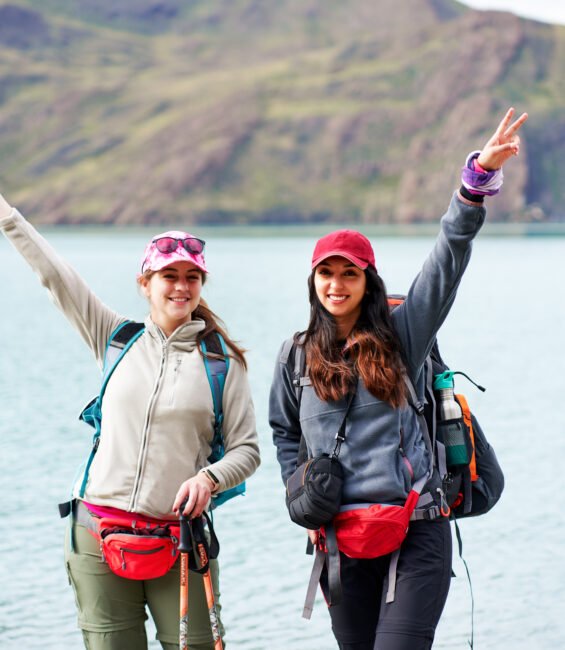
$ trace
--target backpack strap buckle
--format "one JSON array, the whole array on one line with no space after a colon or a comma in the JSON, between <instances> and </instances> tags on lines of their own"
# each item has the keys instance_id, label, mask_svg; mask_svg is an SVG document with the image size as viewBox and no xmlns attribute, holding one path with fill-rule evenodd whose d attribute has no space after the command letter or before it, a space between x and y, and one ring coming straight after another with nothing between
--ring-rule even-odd
<instances>
[{"instance_id":1,"label":"backpack strap buckle","mask_svg":"<svg viewBox=\"0 0 565 650\"><path fill-rule=\"evenodd\" d=\"M413 405L413 407L416 412L419 416L423 416L424 414L425 405L422 401L418 400Z\"/></svg>"},{"instance_id":2,"label":"backpack strap buckle","mask_svg":"<svg viewBox=\"0 0 565 650\"><path fill-rule=\"evenodd\" d=\"M434 505L427 508L419 509L415 509L412 514L410 518L411 521L419 521L423 520L430 521L437 519L443 515L441 508L437 505Z\"/></svg>"}]
</instances>

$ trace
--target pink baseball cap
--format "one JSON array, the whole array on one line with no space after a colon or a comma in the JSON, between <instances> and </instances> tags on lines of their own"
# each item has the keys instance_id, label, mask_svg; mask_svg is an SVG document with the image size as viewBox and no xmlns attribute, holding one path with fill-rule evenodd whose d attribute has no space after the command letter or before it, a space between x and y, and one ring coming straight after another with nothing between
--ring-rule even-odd
<instances>
[{"instance_id":1,"label":"pink baseball cap","mask_svg":"<svg viewBox=\"0 0 565 650\"><path fill-rule=\"evenodd\" d=\"M332 256L341 256L347 259L360 269L365 270L369 265L376 267L373 249L368 239L358 231L344 229L332 232L318 240L313 253L312 262L312 269L325 259Z\"/></svg>"},{"instance_id":2,"label":"pink baseball cap","mask_svg":"<svg viewBox=\"0 0 565 650\"><path fill-rule=\"evenodd\" d=\"M179 261L188 261L204 272L208 272L205 264L204 253L205 241L183 231L167 231L152 238L145 249L141 267L141 274L148 270L158 271Z\"/></svg>"}]
</instances>

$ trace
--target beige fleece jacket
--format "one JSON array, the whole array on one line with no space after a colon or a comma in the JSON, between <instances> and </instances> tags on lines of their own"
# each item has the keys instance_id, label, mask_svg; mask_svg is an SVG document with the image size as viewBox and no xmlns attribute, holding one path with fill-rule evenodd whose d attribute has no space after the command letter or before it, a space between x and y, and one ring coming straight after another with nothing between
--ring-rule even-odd
<instances>
[{"instance_id":1,"label":"beige fleece jacket","mask_svg":"<svg viewBox=\"0 0 565 650\"><path fill-rule=\"evenodd\" d=\"M250 476L259 465L259 451L254 412L246 371L237 360L231 358L223 396L225 457L210 466L207 460L213 435L214 414L212 396L204 365L196 344L196 335L204 326L203 321L194 320L181 326L167 339L159 328L147 317L145 331L124 357L108 382L102 406L102 428L99 448L92 464L84 499L90 503L117 508L159 518L173 518L172 507L174 498L181 484L204 467L209 467L219 480L220 491L235 486ZM57 305L94 353L100 367L110 334L125 318L104 305L70 266L60 258L50 244L13 208L8 215L0 219L0 229L37 274Z\"/></svg>"}]
</instances>

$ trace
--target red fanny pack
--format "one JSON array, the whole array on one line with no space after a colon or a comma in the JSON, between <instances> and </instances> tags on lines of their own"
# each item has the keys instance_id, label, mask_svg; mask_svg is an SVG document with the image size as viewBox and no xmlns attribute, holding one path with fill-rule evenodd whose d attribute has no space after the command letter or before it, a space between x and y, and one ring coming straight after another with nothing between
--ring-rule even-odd
<instances>
[{"instance_id":1,"label":"red fanny pack","mask_svg":"<svg viewBox=\"0 0 565 650\"><path fill-rule=\"evenodd\" d=\"M103 559L114 573L123 577L135 580L148 580L163 576L172 568L179 554L179 544L180 526L171 522L155 521L129 516L112 515L100 518L91 515L88 529L99 542Z\"/></svg>"},{"instance_id":2,"label":"red fanny pack","mask_svg":"<svg viewBox=\"0 0 565 650\"><path fill-rule=\"evenodd\" d=\"M412 490L403 506L374 504L364 508L357 508L341 512L332 520L336 536L338 549L349 557L365 559L374 558L394 552L400 547L407 534L410 520L419 498L419 491Z\"/></svg>"},{"instance_id":3,"label":"red fanny pack","mask_svg":"<svg viewBox=\"0 0 565 650\"><path fill-rule=\"evenodd\" d=\"M179 526L169 524L144 528L124 528L103 518L100 522L100 530L101 552L110 569L117 575L136 580L146 580L160 577L166 574L173 566L179 554L178 546L179 542Z\"/></svg>"},{"instance_id":4,"label":"red fanny pack","mask_svg":"<svg viewBox=\"0 0 565 650\"><path fill-rule=\"evenodd\" d=\"M428 479L428 473L416 481L402 506L394 505L372 504L365 507L358 507L343 511L334 517L332 524L334 529L338 550L342 552L349 557L359 559L367 559L379 557L393 552L399 549L407 534L410 520L418 502L420 494ZM325 538L326 531L322 530Z\"/></svg>"}]
</instances>

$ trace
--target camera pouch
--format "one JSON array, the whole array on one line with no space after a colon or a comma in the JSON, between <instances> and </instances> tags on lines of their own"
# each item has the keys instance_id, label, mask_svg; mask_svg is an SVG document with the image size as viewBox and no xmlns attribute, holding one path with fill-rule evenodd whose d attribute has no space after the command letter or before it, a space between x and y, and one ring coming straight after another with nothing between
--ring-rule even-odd
<instances>
[{"instance_id":1,"label":"camera pouch","mask_svg":"<svg viewBox=\"0 0 565 650\"><path fill-rule=\"evenodd\" d=\"M335 447L331 455L327 453L321 453L300 464L287 481L286 490L286 503L291 520L295 523L308 529L315 530L330 522L340 509L344 477L343 467L338 459L342 443L346 440L346 420L354 398L356 391L354 387L349 393L346 407L338 431L335 436Z\"/></svg>"},{"instance_id":2,"label":"camera pouch","mask_svg":"<svg viewBox=\"0 0 565 650\"><path fill-rule=\"evenodd\" d=\"M287 482L286 504L292 521L297 524L306 528L315 530L326 524L338 513L340 508L343 483L343 469L338 459L327 454L321 454L300 465L290 477Z\"/></svg>"}]
</instances>

